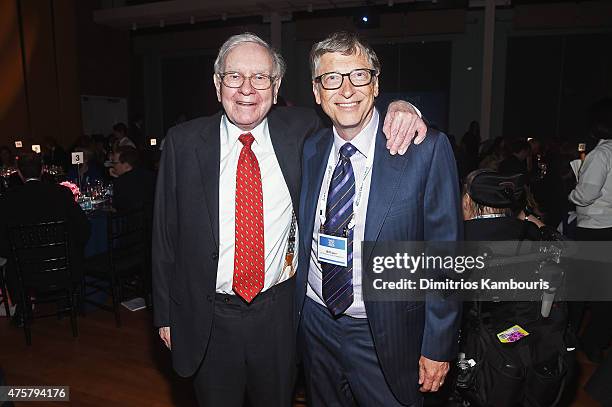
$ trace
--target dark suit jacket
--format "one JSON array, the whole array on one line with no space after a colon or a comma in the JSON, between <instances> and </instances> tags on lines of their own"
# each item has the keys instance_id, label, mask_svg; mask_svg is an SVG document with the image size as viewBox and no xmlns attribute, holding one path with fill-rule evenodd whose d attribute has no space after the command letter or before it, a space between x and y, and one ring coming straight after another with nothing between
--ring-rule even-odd
<instances>
[{"instance_id":1,"label":"dark suit jacket","mask_svg":"<svg viewBox=\"0 0 612 407\"><path fill-rule=\"evenodd\" d=\"M207 348L212 326L218 261L219 213L220 121L221 114L205 118L199 118L179 125L170 129L164 145L157 182L153 226L153 282L154 322L156 326L170 326L171 332L173 365L179 375L188 376L195 373L203 358ZM268 124L274 150L292 199L294 209L297 215L301 173L300 162L304 139L319 127L319 120L312 110L297 108L277 108L268 113Z\"/></svg>"},{"instance_id":2,"label":"dark suit jacket","mask_svg":"<svg viewBox=\"0 0 612 407\"><path fill-rule=\"evenodd\" d=\"M461 240L462 227L456 167L451 147L444 135L430 128L424 142L419 145L412 145L404 156L388 154L385 146L386 140L380 128L377 135L365 229L365 241L448 241ZM402 403L413 404L418 398L418 362L420 355L439 361L447 361L455 358L458 328L460 321L460 304L453 302L371 302L365 301L367 317L373 334L376 351L383 371L393 393ZM300 253L297 277L296 307L301 310L304 303L316 207L329 153L333 145L332 129L325 129L308 139L304 146L300 218L302 222L300 230ZM363 254L364 262L371 256L371 251Z\"/></svg>"},{"instance_id":3,"label":"dark suit jacket","mask_svg":"<svg viewBox=\"0 0 612 407\"><path fill-rule=\"evenodd\" d=\"M114 180L113 197L113 207L120 211L124 211L144 207L146 211L153 204L154 184L154 179L153 174L146 170L139 168L135 168L130 171L120 176Z\"/></svg>"},{"instance_id":4,"label":"dark suit jacket","mask_svg":"<svg viewBox=\"0 0 612 407\"><path fill-rule=\"evenodd\" d=\"M68 188L55 184L37 181L29 181L23 185L16 187L0 200L0 256L5 257L11 260L10 249L8 238L8 228L13 226L39 223L49 221L66 220L69 224L69 232L71 247L72 270L75 280L79 282L81 273L80 263L83 253L83 249L89 237L90 231L90 224L85 214L74 200L73 196ZM14 284L14 277L12 271L9 275L9 281Z\"/></svg>"}]
</instances>

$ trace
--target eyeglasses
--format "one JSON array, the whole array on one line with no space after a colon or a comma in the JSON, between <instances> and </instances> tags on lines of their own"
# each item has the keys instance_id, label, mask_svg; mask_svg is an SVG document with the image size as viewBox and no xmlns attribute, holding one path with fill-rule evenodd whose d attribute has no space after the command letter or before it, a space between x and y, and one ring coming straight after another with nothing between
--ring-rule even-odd
<instances>
[{"instance_id":1,"label":"eyeglasses","mask_svg":"<svg viewBox=\"0 0 612 407\"><path fill-rule=\"evenodd\" d=\"M252 87L257 90L266 90L270 88L274 80L272 76L265 74L260 73L249 76L245 76L240 73L236 72L226 72L219 75L223 83L226 87L233 88L238 88L242 86L246 78L248 78Z\"/></svg>"},{"instance_id":2,"label":"eyeglasses","mask_svg":"<svg viewBox=\"0 0 612 407\"><path fill-rule=\"evenodd\" d=\"M378 74L377 70L371 69L355 69L347 73L329 72L318 76L314 78L314 81L320 83L324 90L334 90L340 88L343 83L344 77L348 77L350 82L353 86L358 87L369 85Z\"/></svg>"}]
</instances>

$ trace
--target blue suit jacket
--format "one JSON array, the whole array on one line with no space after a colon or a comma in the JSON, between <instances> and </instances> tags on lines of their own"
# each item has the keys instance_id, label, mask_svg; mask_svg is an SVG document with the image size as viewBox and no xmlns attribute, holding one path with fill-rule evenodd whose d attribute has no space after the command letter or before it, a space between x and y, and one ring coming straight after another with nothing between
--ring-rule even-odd
<instances>
[{"instance_id":1,"label":"blue suit jacket","mask_svg":"<svg viewBox=\"0 0 612 407\"><path fill-rule=\"evenodd\" d=\"M365 241L447 241L460 240L462 235L462 221L455 160L446 136L435 130L429 130L425 141L419 145L412 145L404 156L388 154L385 137L379 127L377 136L365 228ZM461 304L454 302L366 302L365 307L380 364L392 391L399 401L410 404L418 400L418 360L421 355L440 361L452 360L456 355L457 336L461 315ZM302 184L300 202L300 240L296 300L298 326L305 297L316 207L329 153L333 145L333 131L324 128L305 141L303 153ZM371 250L362 254L365 262L371 255Z\"/></svg>"}]
</instances>

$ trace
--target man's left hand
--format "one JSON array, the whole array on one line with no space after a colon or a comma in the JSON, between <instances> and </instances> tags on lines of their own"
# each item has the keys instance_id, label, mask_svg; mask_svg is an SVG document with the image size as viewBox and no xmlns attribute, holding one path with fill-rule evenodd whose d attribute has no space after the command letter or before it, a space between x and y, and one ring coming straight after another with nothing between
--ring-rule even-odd
<instances>
[{"instance_id":1,"label":"man's left hand","mask_svg":"<svg viewBox=\"0 0 612 407\"><path fill-rule=\"evenodd\" d=\"M389 105L383 127L383 131L387 139L387 147L392 155L398 153L404 155L411 143L420 144L426 137L427 127L415 109L410 103L403 101L394 101Z\"/></svg>"},{"instance_id":2,"label":"man's left hand","mask_svg":"<svg viewBox=\"0 0 612 407\"><path fill-rule=\"evenodd\" d=\"M419 362L419 383L421 392L436 392L443 384L449 369L449 362L442 362L431 360L421 355Z\"/></svg>"}]
</instances>

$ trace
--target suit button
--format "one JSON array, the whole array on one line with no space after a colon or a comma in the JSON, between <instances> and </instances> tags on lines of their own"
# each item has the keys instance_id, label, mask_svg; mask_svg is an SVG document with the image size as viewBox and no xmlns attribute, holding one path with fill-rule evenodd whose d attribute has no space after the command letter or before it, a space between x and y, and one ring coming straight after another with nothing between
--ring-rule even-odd
<instances>
[{"instance_id":1,"label":"suit button","mask_svg":"<svg viewBox=\"0 0 612 407\"><path fill-rule=\"evenodd\" d=\"M206 299L208 300L206 301L212 302L212 295L207 295Z\"/></svg>"},{"instance_id":2,"label":"suit button","mask_svg":"<svg viewBox=\"0 0 612 407\"><path fill-rule=\"evenodd\" d=\"M213 260L217 260L219 256L217 252L216 252L212 254L211 257Z\"/></svg>"}]
</instances>

